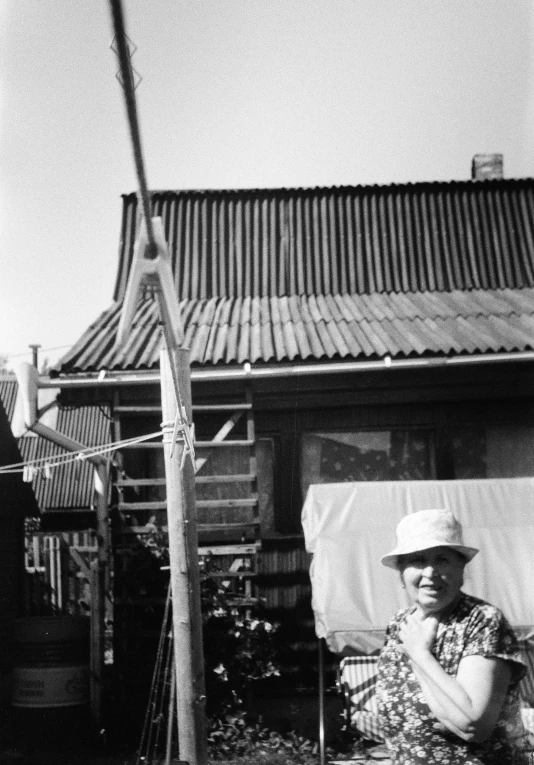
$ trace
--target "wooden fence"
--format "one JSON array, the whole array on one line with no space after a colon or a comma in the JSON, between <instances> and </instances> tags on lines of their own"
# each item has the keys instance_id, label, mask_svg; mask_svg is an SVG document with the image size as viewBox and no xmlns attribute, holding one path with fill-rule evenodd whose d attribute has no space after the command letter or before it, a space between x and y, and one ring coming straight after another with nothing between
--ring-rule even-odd
<instances>
[{"instance_id":1,"label":"wooden fence","mask_svg":"<svg viewBox=\"0 0 534 765\"><path fill-rule=\"evenodd\" d=\"M95 535L90 531L83 532L29 533L25 539L25 588L24 611L26 616L62 614L77 615L89 615L91 607L91 562L96 558L97 550Z\"/></svg>"}]
</instances>

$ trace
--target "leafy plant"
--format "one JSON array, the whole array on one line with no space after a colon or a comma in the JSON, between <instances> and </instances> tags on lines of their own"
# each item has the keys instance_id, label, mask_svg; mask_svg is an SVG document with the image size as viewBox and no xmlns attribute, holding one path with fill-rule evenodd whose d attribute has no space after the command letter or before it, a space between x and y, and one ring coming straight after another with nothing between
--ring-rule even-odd
<instances>
[{"instance_id":1,"label":"leafy plant","mask_svg":"<svg viewBox=\"0 0 534 765\"><path fill-rule=\"evenodd\" d=\"M206 689L208 702L208 714L223 709L237 710L244 703L254 681L280 674L276 662L276 646L275 635L278 627L263 617L260 606L245 609L236 607L221 582L206 575L201 581Z\"/></svg>"},{"instance_id":2,"label":"leafy plant","mask_svg":"<svg viewBox=\"0 0 534 765\"><path fill-rule=\"evenodd\" d=\"M210 719L210 731L208 737L208 749L210 758L215 761L237 758L249 758L255 761L268 763L272 765L293 763L300 765L311 765L317 762L318 744L304 737L292 732L283 735L263 727L261 720L253 723L247 722L245 714L242 710L236 713L226 714L222 718Z\"/></svg>"},{"instance_id":3,"label":"leafy plant","mask_svg":"<svg viewBox=\"0 0 534 765\"><path fill-rule=\"evenodd\" d=\"M261 604L238 606L235 599L224 584L224 578L216 575L223 573L213 560L203 556L199 561L200 571L205 676L208 716L221 715L239 710L244 704L254 682L279 674L277 663L277 649L276 636L278 625L266 619ZM140 559L149 557L156 561L158 573L168 562L168 539L166 533L154 524L149 533L143 537L143 548L139 552L133 568L137 576L145 580L141 586L146 593L149 566Z\"/></svg>"}]
</instances>

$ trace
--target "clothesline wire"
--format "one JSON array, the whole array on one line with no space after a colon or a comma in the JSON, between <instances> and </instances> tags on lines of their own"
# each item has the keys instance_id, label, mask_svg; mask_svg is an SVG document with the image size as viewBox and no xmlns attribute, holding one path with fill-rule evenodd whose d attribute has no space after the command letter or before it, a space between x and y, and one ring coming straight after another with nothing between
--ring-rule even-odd
<instances>
[{"instance_id":1,"label":"clothesline wire","mask_svg":"<svg viewBox=\"0 0 534 765\"><path fill-rule=\"evenodd\" d=\"M143 442L163 435L161 430L148 434L92 447L88 447L75 452L68 452L64 454L47 456L0 467L0 474L22 472L25 467L36 467L40 466L44 468L46 464L51 467L55 467L77 461L81 461L110 452L115 451L125 446Z\"/></svg>"}]
</instances>

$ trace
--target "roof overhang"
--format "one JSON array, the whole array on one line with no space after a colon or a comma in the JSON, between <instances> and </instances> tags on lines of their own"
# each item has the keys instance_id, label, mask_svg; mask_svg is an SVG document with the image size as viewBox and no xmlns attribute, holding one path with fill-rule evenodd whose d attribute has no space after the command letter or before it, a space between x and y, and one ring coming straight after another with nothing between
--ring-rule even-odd
<instances>
[{"instance_id":1,"label":"roof overhang","mask_svg":"<svg viewBox=\"0 0 534 765\"><path fill-rule=\"evenodd\" d=\"M378 360L341 362L329 362L318 364L297 364L255 365L247 363L241 366L227 366L219 368L206 368L192 367L190 375L192 383L200 382L247 381L256 379L293 378L334 374L352 374L388 370L404 370L435 367L456 367L473 365L527 362L534 362L534 351L466 355L446 357L441 356L418 358L392 359L390 355ZM40 378L38 387L73 388L107 388L114 387L159 384L160 380L159 370L142 370L134 372L108 372L102 369L99 373L48 378Z\"/></svg>"}]
</instances>

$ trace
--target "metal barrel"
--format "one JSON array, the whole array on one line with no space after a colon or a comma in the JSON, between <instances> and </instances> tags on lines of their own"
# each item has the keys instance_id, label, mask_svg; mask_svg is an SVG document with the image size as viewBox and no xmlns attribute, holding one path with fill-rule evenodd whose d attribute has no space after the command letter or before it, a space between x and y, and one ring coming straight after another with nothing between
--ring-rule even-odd
<instances>
[{"instance_id":1,"label":"metal barrel","mask_svg":"<svg viewBox=\"0 0 534 765\"><path fill-rule=\"evenodd\" d=\"M89 710L90 688L89 660L90 646L90 625L88 617L66 616L46 616L42 617L28 617L15 620L13 627L13 655L12 704L17 729L31 731L36 744L65 742L83 738L90 730L90 714Z\"/></svg>"}]
</instances>

